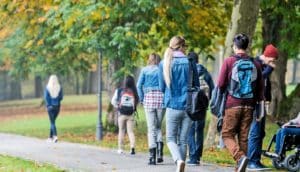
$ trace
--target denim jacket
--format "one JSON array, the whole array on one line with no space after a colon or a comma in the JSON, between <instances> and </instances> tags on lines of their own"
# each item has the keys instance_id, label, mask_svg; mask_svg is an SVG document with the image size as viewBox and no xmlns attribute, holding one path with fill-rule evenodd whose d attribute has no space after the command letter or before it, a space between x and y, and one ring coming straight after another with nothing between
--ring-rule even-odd
<instances>
[{"instance_id":1,"label":"denim jacket","mask_svg":"<svg viewBox=\"0 0 300 172\"><path fill-rule=\"evenodd\" d=\"M138 94L140 102L143 102L144 96L144 94L148 93L150 91L156 90L160 90L158 81L159 67L156 65L150 65L143 68L142 69L138 80L137 85Z\"/></svg>"},{"instance_id":2,"label":"denim jacket","mask_svg":"<svg viewBox=\"0 0 300 172\"><path fill-rule=\"evenodd\" d=\"M189 69L189 61L187 57L182 53L176 53L176 51L173 55L173 59L171 63L171 79L170 88L167 87L163 76L163 66L164 60L160 62L159 69L159 85L160 89L164 94L164 107L179 110L185 110L186 106L187 93L188 89ZM193 74L195 78L199 78L198 77L198 75L195 63L192 63ZM196 79L194 83L193 84L198 87L200 86L199 82L200 81Z\"/></svg>"},{"instance_id":3,"label":"denim jacket","mask_svg":"<svg viewBox=\"0 0 300 172\"><path fill-rule=\"evenodd\" d=\"M47 88L46 87L44 94L45 101L46 107L53 106L59 106L61 101L63 98L63 92L61 88L58 95L56 98L53 98L51 97L49 92Z\"/></svg>"}]
</instances>

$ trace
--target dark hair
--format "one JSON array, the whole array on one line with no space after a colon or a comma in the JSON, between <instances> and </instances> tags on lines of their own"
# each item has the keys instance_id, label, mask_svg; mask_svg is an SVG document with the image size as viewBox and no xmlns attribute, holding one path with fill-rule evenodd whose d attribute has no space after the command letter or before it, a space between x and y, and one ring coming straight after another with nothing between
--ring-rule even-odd
<instances>
[{"instance_id":1,"label":"dark hair","mask_svg":"<svg viewBox=\"0 0 300 172\"><path fill-rule=\"evenodd\" d=\"M249 39L247 35L242 33L240 34L238 34L234 37L233 42L235 46L239 49L241 49L246 50L248 46L249 42Z\"/></svg>"},{"instance_id":2,"label":"dark hair","mask_svg":"<svg viewBox=\"0 0 300 172\"><path fill-rule=\"evenodd\" d=\"M147 64L150 65L158 65L160 61L160 56L159 55L155 53L151 53L149 56Z\"/></svg>"},{"instance_id":3,"label":"dark hair","mask_svg":"<svg viewBox=\"0 0 300 172\"><path fill-rule=\"evenodd\" d=\"M198 54L194 52L189 52L188 55L189 58L192 58L195 63L198 63Z\"/></svg>"},{"instance_id":4,"label":"dark hair","mask_svg":"<svg viewBox=\"0 0 300 172\"><path fill-rule=\"evenodd\" d=\"M131 89L133 91L135 98L135 103L137 104L139 101L139 99L136 86L134 77L130 75L129 75L127 76L126 76L123 82L123 88L126 89Z\"/></svg>"}]
</instances>

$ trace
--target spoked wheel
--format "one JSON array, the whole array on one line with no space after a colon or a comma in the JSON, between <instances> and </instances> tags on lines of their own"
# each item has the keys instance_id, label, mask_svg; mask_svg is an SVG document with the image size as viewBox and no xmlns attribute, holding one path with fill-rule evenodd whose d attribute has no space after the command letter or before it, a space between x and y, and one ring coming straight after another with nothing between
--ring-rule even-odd
<instances>
[{"instance_id":1,"label":"spoked wheel","mask_svg":"<svg viewBox=\"0 0 300 172\"><path fill-rule=\"evenodd\" d=\"M277 169L282 169L283 167L283 166L279 158L273 158L272 161L272 165Z\"/></svg>"},{"instance_id":2,"label":"spoked wheel","mask_svg":"<svg viewBox=\"0 0 300 172\"><path fill-rule=\"evenodd\" d=\"M284 166L290 171L291 171L295 172L300 170L300 162L299 157L298 157L294 154L292 155L287 156L284 160Z\"/></svg>"}]
</instances>

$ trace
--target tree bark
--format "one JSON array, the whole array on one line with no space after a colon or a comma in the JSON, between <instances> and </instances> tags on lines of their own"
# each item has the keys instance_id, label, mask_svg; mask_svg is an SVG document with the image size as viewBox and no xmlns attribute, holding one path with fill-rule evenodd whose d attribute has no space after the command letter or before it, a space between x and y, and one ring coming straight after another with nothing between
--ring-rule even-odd
<instances>
[{"instance_id":1,"label":"tree bark","mask_svg":"<svg viewBox=\"0 0 300 172\"><path fill-rule=\"evenodd\" d=\"M98 71L93 71L95 72L90 72L89 79L89 85L88 92L89 94L93 94L97 93L97 88L98 84L97 86L98 82L97 84L98 78Z\"/></svg>"},{"instance_id":2,"label":"tree bark","mask_svg":"<svg viewBox=\"0 0 300 172\"><path fill-rule=\"evenodd\" d=\"M39 98L43 96L43 87L42 80L41 76L36 75L34 79L35 83L35 98Z\"/></svg>"},{"instance_id":3,"label":"tree bark","mask_svg":"<svg viewBox=\"0 0 300 172\"><path fill-rule=\"evenodd\" d=\"M288 55L288 52L283 50L279 49L279 57L276 63L276 67L272 73L270 78L272 87L271 92L272 97L270 107L270 114L280 117L285 114L280 114L280 103L286 98L285 91L285 78ZM269 7L271 8L266 8L261 11L262 15L263 25L263 30L262 34L263 40L263 48L268 44L272 44L277 47L280 47L280 40L288 38L288 33L284 34L281 34L281 30L285 28L283 20L284 16L280 13L275 13L273 7ZM276 6L286 7L284 0L279 0L276 4L272 4Z\"/></svg>"},{"instance_id":4,"label":"tree bark","mask_svg":"<svg viewBox=\"0 0 300 172\"><path fill-rule=\"evenodd\" d=\"M116 131L118 124L117 112L115 108L114 109L110 102L110 101L113 96L115 89L121 86L121 80L116 80L116 78L114 78L114 75L117 71L122 65L121 61L115 60L111 60L107 69L107 78L105 83L107 84L106 86L109 99L107 112L106 125L106 130L110 130L116 132L117 130Z\"/></svg>"},{"instance_id":5,"label":"tree bark","mask_svg":"<svg viewBox=\"0 0 300 172\"><path fill-rule=\"evenodd\" d=\"M21 84L20 80L16 79L11 79L10 84L10 94L9 99L11 100L22 99Z\"/></svg>"},{"instance_id":6,"label":"tree bark","mask_svg":"<svg viewBox=\"0 0 300 172\"><path fill-rule=\"evenodd\" d=\"M231 21L228 32L227 33L225 43L225 47L223 59L233 54L232 50L233 40L234 36L239 33L243 33L247 35L249 38L250 42L248 47L251 48L251 39L252 39L257 21L259 8L259 0L235 0L233 8L231 17ZM215 140L219 139L215 137L218 136L216 128L216 120L211 120L207 136L205 143L205 146L208 147L216 146L216 144Z\"/></svg>"}]
</instances>

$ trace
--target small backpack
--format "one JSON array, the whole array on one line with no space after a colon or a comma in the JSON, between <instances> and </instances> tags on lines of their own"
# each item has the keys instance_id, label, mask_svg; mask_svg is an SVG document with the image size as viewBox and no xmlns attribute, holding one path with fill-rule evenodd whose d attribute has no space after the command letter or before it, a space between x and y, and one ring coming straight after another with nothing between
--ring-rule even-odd
<instances>
[{"instance_id":1,"label":"small backpack","mask_svg":"<svg viewBox=\"0 0 300 172\"><path fill-rule=\"evenodd\" d=\"M255 83L257 79L257 69L251 57L246 58L242 58L237 56L235 56L236 60L233 65L231 77L230 81L229 92L230 95L236 98L244 99L249 98L253 98L254 96Z\"/></svg>"},{"instance_id":2,"label":"small backpack","mask_svg":"<svg viewBox=\"0 0 300 172\"><path fill-rule=\"evenodd\" d=\"M133 91L129 89L119 89L118 92L118 109L121 114L126 115L132 115L135 111L136 110L135 105L135 97Z\"/></svg>"}]
</instances>

